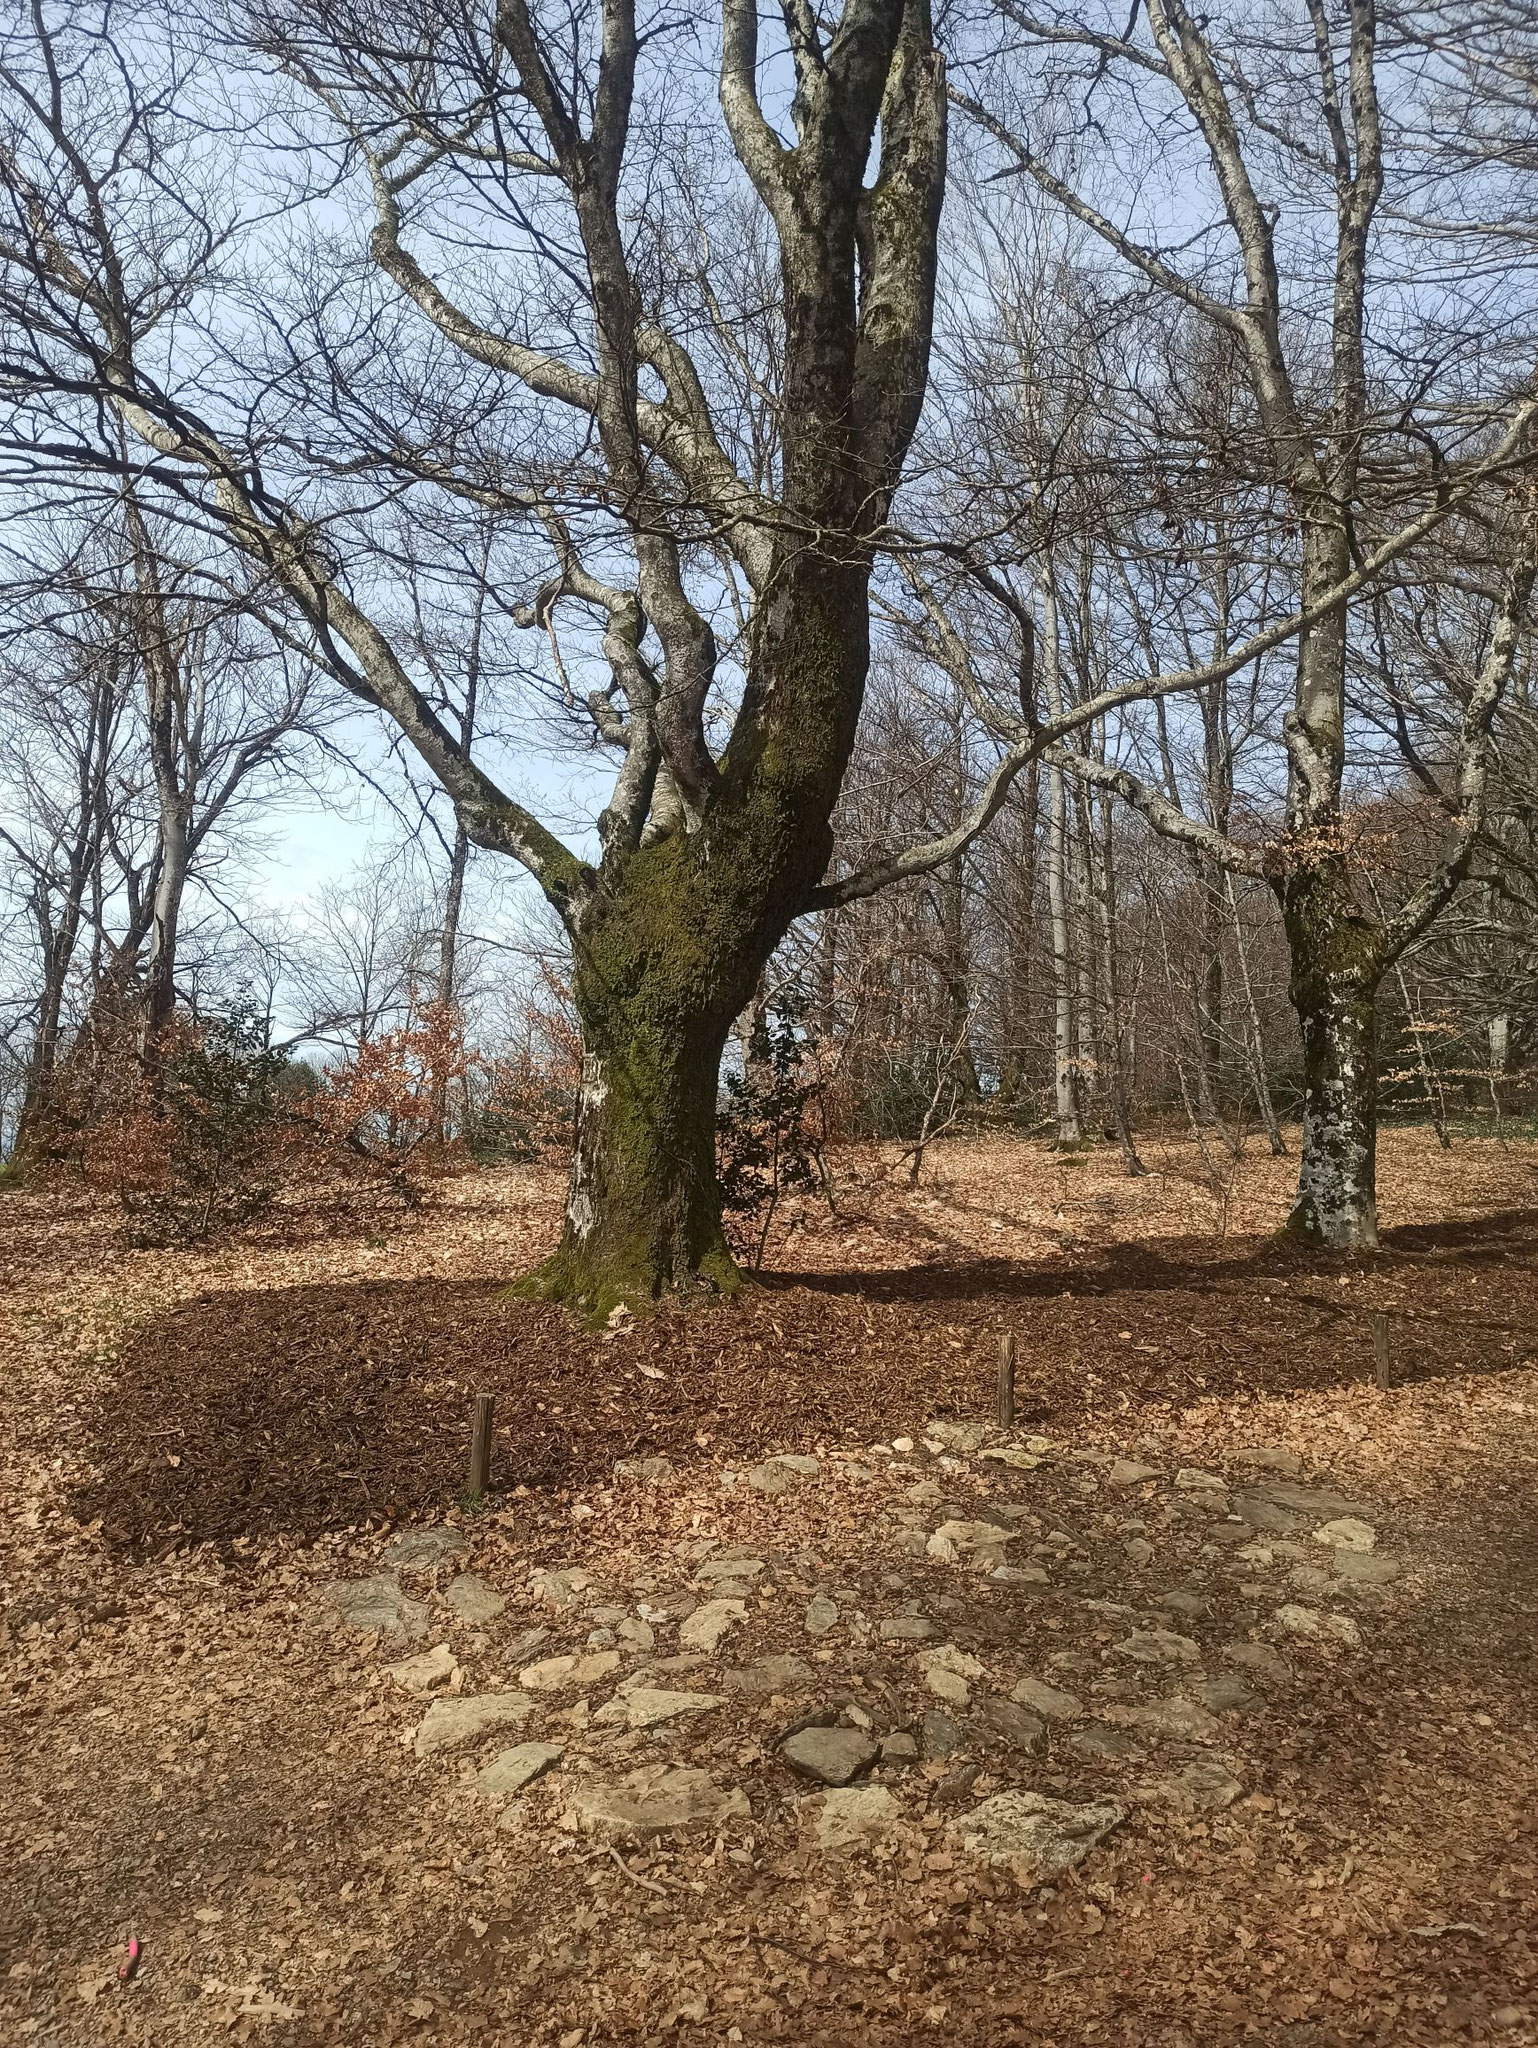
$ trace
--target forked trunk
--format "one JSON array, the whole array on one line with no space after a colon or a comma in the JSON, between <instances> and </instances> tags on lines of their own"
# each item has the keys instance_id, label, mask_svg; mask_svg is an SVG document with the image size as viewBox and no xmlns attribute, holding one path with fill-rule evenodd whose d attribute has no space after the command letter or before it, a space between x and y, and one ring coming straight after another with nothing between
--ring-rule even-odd
<instances>
[{"instance_id":1,"label":"forked trunk","mask_svg":"<svg viewBox=\"0 0 1538 2048\"><path fill-rule=\"evenodd\" d=\"M1376 1063L1375 1024L1376 990L1381 971L1381 932L1356 906L1342 860L1332 856L1286 877L1280 892L1291 955L1290 996L1299 1017L1304 1053L1303 1132L1298 1190L1287 1228L1289 1234L1335 1249L1375 1248L1378 1243L1375 1191Z\"/></svg>"}]
</instances>

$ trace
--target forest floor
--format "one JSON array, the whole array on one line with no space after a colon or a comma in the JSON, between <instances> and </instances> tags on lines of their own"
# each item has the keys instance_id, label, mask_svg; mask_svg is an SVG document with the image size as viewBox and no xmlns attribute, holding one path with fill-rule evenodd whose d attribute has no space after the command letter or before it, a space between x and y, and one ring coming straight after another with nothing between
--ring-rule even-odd
<instances>
[{"instance_id":1,"label":"forest floor","mask_svg":"<svg viewBox=\"0 0 1538 2048\"><path fill-rule=\"evenodd\" d=\"M599 1333L499 1290L553 1242L561 1190L543 1171L466 1174L404 1219L344 1199L276 1213L218 1246L173 1253L123 1249L113 1216L63 1193L0 1197L0 1757L0 2038L20 2044L485 2044L1137 2044L1538 2043L1538 1144L1436 1141L1412 1129L1381 1143L1382 1253L1329 1259L1277 1240L1294 1165L1256 1152L1214 1175L1185 1142L1149 1143L1150 1177L1128 1182L1111 1148L1069 1162L1024 1139L945 1143L911 1193L875 1148L839 1160L839 1211L786 1212L761 1282L730 1304L665 1312ZM471 1396L497 1395L493 1490L480 1508L461 1496ZM1017 1337L1017 1427L992 1426L997 1344ZM1392 1386L1374 1385L1373 1312L1388 1317Z\"/></svg>"}]
</instances>

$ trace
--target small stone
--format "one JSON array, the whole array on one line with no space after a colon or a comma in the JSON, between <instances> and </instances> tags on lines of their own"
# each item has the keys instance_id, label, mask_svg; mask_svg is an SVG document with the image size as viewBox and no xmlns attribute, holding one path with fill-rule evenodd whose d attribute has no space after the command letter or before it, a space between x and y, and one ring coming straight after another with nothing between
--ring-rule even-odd
<instances>
[{"instance_id":1,"label":"small stone","mask_svg":"<svg viewBox=\"0 0 1538 2048\"><path fill-rule=\"evenodd\" d=\"M1259 1543L1246 1543L1234 1551L1234 1558L1247 1566L1264 1568L1273 1565L1277 1547Z\"/></svg>"},{"instance_id":2,"label":"small stone","mask_svg":"<svg viewBox=\"0 0 1538 2048\"><path fill-rule=\"evenodd\" d=\"M620 1668L621 1658L616 1650L601 1650L587 1654L570 1654L546 1659L527 1667L519 1673L519 1683L530 1691L541 1692L582 1689L599 1683Z\"/></svg>"},{"instance_id":3,"label":"small stone","mask_svg":"<svg viewBox=\"0 0 1538 2048\"><path fill-rule=\"evenodd\" d=\"M476 1780L476 1791L486 1798L505 1798L521 1790L558 1762L564 1753L564 1744L526 1742L501 1751L479 1774Z\"/></svg>"},{"instance_id":4,"label":"small stone","mask_svg":"<svg viewBox=\"0 0 1538 2048\"><path fill-rule=\"evenodd\" d=\"M1161 1799L1190 1811L1221 1811L1232 1805L1242 1792L1243 1786L1218 1759L1203 1758L1190 1764L1176 1776L1158 1782L1145 1789L1145 1795Z\"/></svg>"},{"instance_id":5,"label":"small stone","mask_svg":"<svg viewBox=\"0 0 1538 2048\"><path fill-rule=\"evenodd\" d=\"M933 1694L950 1704L965 1709L970 1701L970 1688L966 1680L959 1675L941 1666L926 1671L926 1681Z\"/></svg>"},{"instance_id":6,"label":"small stone","mask_svg":"<svg viewBox=\"0 0 1538 2048\"><path fill-rule=\"evenodd\" d=\"M423 1529L401 1531L390 1540L382 1554L382 1562L393 1571L422 1572L433 1569L449 1557L462 1553L467 1547L466 1539L460 1531L442 1525Z\"/></svg>"},{"instance_id":7,"label":"small stone","mask_svg":"<svg viewBox=\"0 0 1538 2048\"><path fill-rule=\"evenodd\" d=\"M905 1436L893 1437L892 1447L895 1452L904 1456L911 1454L914 1448L914 1441L909 1437Z\"/></svg>"},{"instance_id":8,"label":"small stone","mask_svg":"<svg viewBox=\"0 0 1538 2048\"><path fill-rule=\"evenodd\" d=\"M375 1631L404 1640L417 1640L427 1632L428 1614L427 1606L404 1595L394 1576L380 1575L356 1580L333 1580L320 1587L320 1598L342 1624L366 1633Z\"/></svg>"},{"instance_id":9,"label":"small stone","mask_svg":"<svg viewBox=\"0 0 1538 2048\"><path fill-rule=\"evenodd\" d=\"M446 1594L447 1602L461 1620L476 1626L484 1626L497 1619L507 1605L506 1597L496 1592L478 1575L465 1573L456 1576L449 1584Z\"/></svg>"},{"instance_id":10,"label":"small stone","mask_svg":"<svg viewBox=\"0 0 1538 2048\"><path fill-rule=\"evenodd\" d=\"M709 1653L715 1650L723 1637L742 1622L746 1614L745 1602L741 1599L716 1598L702 1604L681 1624L678 1633L679 1642L686 1647Z\"/></svg>"},{"instance_id":11,"label":"small stone","mask_svg":"<svg viewBox=\"0 0 1538 2048\"><path fill-rule=\"evenodd\" d=\"M831 1790L823 1796L816 1831L817 1846L825 1852L835 1853L879 1841L889 1834L902 1818L902 1808L893 1794L884 1786L868 1785L856 1788Z\"/></svg>"},{"instance_id":12,"label":"small stone","mask_svg":"<svg viewBox=\"0 0 1538 2048\"><path fill-rule=\"evenodd\" d=\"M1503 2005L1492 2010L1489 2016L1491 2024L1500 2030L1507 2030L1522 2025L1525 2018L1524 2010L1514 2005Z\"/></svg>"},{"instance_id":13,"label":"small stone","mask_svg":"<svg viewBox=\"0 0 1538 2048\"><path fill-rule=\"evenodd\" d=\"M829 1786L844 1786L875 1762L880 1752L878 1744L858 1728L808 1727L794 1732L781 1745L781 1753L787 1763L799 1774Z\"/></svg>"},{"instance_id":14,"label":"small stone","mask_svg":"<svg viewBox=\"0 0 1538 2048\"><path fill-rule=\"evenodd\" d=\"M752 1665L724 1672L720 1680L731 1691L751 1695L791 1694L814 1681L816 1674L804 1661L792 1656L770 1655L759 1659Z\"/></svg>"},{"instance_id":15,"label":"small stone","mask_svg":"<svg viewBox=\"0 0 1538 2048\"><path fill-rule=\"evenodd\" d=\"M1082 1711L1082 1703L1075 1694L1054 1687L1036 1678L1028 1677L1019 1681L1013 1689L1012 1699L1050 1720L1066 1720L1076 1718Z\"/></svg>"},{"instance_id":16,"label":"small stone","mask_svg":"<svg viewBox=\"0 0 1538 2048\"><path fill-rule=\"evenodd\" d=\"M971 1422L950 1421L926 1423L926 1436L945 1448L963 1457L975 1455L981 1447L987 1433L984 1425Z\"/></svg>"},{"instance_id":17,"label":"small stone","mask_svg":"<svg viewBox=\"0 0 1538 2048\"><path fill-rule=\"evenodd\" d=\"M464 1747L496 1729L521 1723L534 1710L534 1702L522 1692L510 1691L492 1694L470 1695L433 1701L415 1735L415 1755L420 1759L444 1751Z\"/></svg>"},{"instance_id":18,"label":"small stone","mask_svg":"<svg viewBox=\"0 0 1538 2048\"><path fill-rule=\"evenodd\" d=\"M1360 1647L1361 1637L1357 1624L1347 1616L1323 1612L1290 1602L1274 1611L1274 1619L1286 1634L1306 1638L1332 1638L1351 1648Z\"/></svg>"},{"instance_id":19,"label":"small stone","mask_svg":"<svg viewBox=\"0 0 1538 2048\"><path fill-rule=\"evenodd\" d=\"M684 1691L671 1691L636 1685L607 1702L593 1717L594 1725L608 1726L621 1725L634 1731L660 1725L680 1718L710 1711L726 1704L725 1697Z\"/></svg>"},{"instance_id":20,"label":"small stone","mask_svg":"<svg viewBox=\"0 0 1538 2048\"><path fill-rule=\"evenodd\" d=\"M1040 1750L1046 1743L1046 1724L1023 1705L1009 1700L989 1698L982 1703L979 1718L991 1730L1012 1746L1028 1753Z\"/></svg>"},{"instance_id":21,"label":"small stone","mask_svg":"<svg viewBox=\"0 0 1538 2048\"><path fill-rule=\"evenodd\" d=\"M932 1710L924 1714L921 1726L921 1746L925 1758L944 1760L961 1747L965 1734L959 1723L943 1712Z\"/></svg>"},{"instance_id":22,"label":"small stone","mask_svg":"<svg viewBox=\"0 0 1538 2048\"><path fill-rule=\"evenodd\" d=\"M1154 1547L1144 1537L1135 1537L1124 1545L1124 1553L1130 1562L1136 1565L1146 1565L1152 1561L1155 1555Z\"/></svg>"},{"instance_id":23,"label":"small stone","mask_svg":"<svg viewBox=\"0 0 1538 2048\"><path fill-rule=\"evenodd\" d=\"M1369 1524L1352 1517L1343 1517L1328 1522L1313 1530L1313 1542L1340 1552L1362 1554L1373 1551L1377 1539L1376 1530Z\"/></svg>"},{"instance_id":24,"label":"small stone","mask_svg":"<svg viewBox=\"0 0 1538 2048\"><path fill-rule=\"evenodd\" d=\"M751 1818L751 1807L740 1788L722 1789L702 1770L683 1767L647 1766L618 1781L590 1780L574 1792L565 1819L576 1831L586 1833L650 1835L702 1823L719 1826L723 1820Z\"/></svg>"},{"instance_id":25,"label":"small stone","mask_svg":"<svg viewBox=\"0 0 1538 2048\"><path fill-rule=\"evenodd\" d=\"M1193 1619L1208 1616L1212 1611L1212 1602L1210 1596L1186 1590L1176 1590L1161 1596L1159 1605Z\"/></svg>"},{"instance_id":26,"label":"small stone","mask_svg":"<svg viewBox=\"0 0 1538 2048\"><path fill-rule=\"evenodd\" d=\"M388 1674L397 1685L408 1692L424 1694L449 1686L458 1673L459 1667L448 1645L443 1644L387 1667Z\"/></svg>"},{"instance_id":27,"label":"small stone","mask_svg":"<svg viewBox=\"0 0 1538 2048\"><path fill-rule=\"evenodd\" d=\"M1201 1663L1200 1645L1188 1637L1162 1629L1133 1631L1121 1642L1114 1646L1116 1653L1142 1663L1168 1663L1175 1662L1193 1665Z\"/></svg>"},{"instance_id":28,"label":"small stone","mask_svg":"<svg viewBox=\"0 0 1538 2048\"><path fill-rule=\"evenodd\" d=\"M1221 1476L1196 1468L1182 1468L1176 1472L1174 1483L1178 1489L1190 1492L1227 1492L1227 1483Z\"/></svg>"},{"instance_id":29,"label":"small stone","mask_svg":"<svg viewBox=\"0 0 1538 2048\"><path fill-rule=\"evenodd\" d=\"M649 1652L655 1647L655 1632L648 1623L634 1618L627 1618L618 1624L616 1631L617 1641L630 1650L644 1653Z\"/></svg>"},{"instance_id":30,"label":"small stone","mask_svg":"<svg viewBox=\"0 0 1538 2048\"><path fill-rule=\"evenodd\" d=\"M564 1567L555 1569L539 1569L530 1574L530 1581L538 1598L551 1605L562 1608L572 1605L593 1583L591 1575L581 1568Z\"/></svg>"},{"instance_id":31,"label":"small stone","mask_svg":"<svg viewBox=\"0 0 1538 2048\"><path fill-rule=\"evenodd\" d=\"M1015 1447L995 1447L980 1452L981 1460L995 1462L1015 1470L1035 1470L1042 1462L1040 1455Z\"/></svg>"},{"instance_id":32,"label":"small stone","mask_svg":"<svg viewBox=\"0 0 1538 2048\"><path fill-rule=\"evenodd\" d=\"M1158 1469L1140 1462L1123 1458L1117 1458L1112 1461L1107 1475L1111 1484L1122 1487L1128 1487L1159 1478Z\"/></svg>"},{"instance_id":33,"label":"small stone","mask_svg":"<svg viewBox=\"0 0 1538 2048\"><path fill-rule=\"evenodd\" d=\"M837 1625L839 1618L839 1608L834 1600L823 1594L818 1594L809 1603L804 1616L804 1630L809 1636L818 1637L824 1635Z\"/></svg>"},{"instance_id":34,"label":"small stone","mask_svg":"<svg viewBox=\"0 0 1538 2048\"><path fill-rule=\"evenodd\" d=\"M919 1755L919 1745L913 1735L905 1731L896 1731L883 1738L879 1748L882 1763L906 1764L916 1761Z\"/></svg>"},{"instance_id":35,"label":"small stone","mask_svg":"<svg viewBox=\"0 0 1538 2048\"><path fill-rule=\"evenodd\" d=\"M880 1624L879 1633L882 1641L925 1641L933 1637L936 1631L933 1623L921 1617L908 1615L901 1615L883 1620Z\"/></svg>"},{"instance_id":36,"label":"small stone","mask_svg":"<svg viewBox=\"0 0 1538 2048\"><path fill-rule=\"evenodd\" d=\"M1032 1585L1045 1586L1051 1583L1048 1572L1040 1566L1016 1566L1001 1565L993 1568L988 1575L991 1582L1001 1584Z\"/></svg>"},{"instance_id":37,"label":"small stone","mask_svg":"<svg viewBox=\"0 0 1538 2048\"><path fill-rule=\"evenodd\" d=\"M1006 1791L990 1797L953 1825L952 1834L966 1854L982 1857L990 1865L1010 1868L1020 1882L1041 1883L1081 1863L1106 1835L1126 1818L1126 1809L1110 1803L1077 1806L1027 1791Z\"/></svg>"}]
</instances>

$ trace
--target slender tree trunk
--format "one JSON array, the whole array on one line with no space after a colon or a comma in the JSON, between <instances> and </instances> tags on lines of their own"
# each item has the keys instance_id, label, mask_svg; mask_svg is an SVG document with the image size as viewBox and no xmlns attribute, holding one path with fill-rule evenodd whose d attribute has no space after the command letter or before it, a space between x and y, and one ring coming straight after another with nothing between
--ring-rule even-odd
<instances>
[{"instance_id":1,"label":"slender tree trunk","mask_svg":"<svg viewBox=\"0 0 1538 2048\"><path fill-rule=\"evenodd\" d=\"M1376 1083L1376 990L1381 971L1379 929L1357 908L1343 858L1332 853L1286 876L1279 889L1291 954L1291 997L1302 1031L1304 1062L1303 1136L1298 1189L1287 1232L1309 1241L1340 1249L1373 1248L1378 1242L1375 1190Z\"/></svg>"},{"instance_id":2,"label":"slender tree trunk","mask_svg":"<svg viewBox=\"0 0 1538 2048\"><path fill-rule=\"evenodd\" d=\"M1263 1123L1267 1133L1273 1156L1284 1156L1286 1148L1270 1089L1262 1027L1255 997L1232 873L1227 876L1227 894L1234 930L1236 954L1246 1009L1251 1070Z\"/></svg>"},{"instance_id":3,"label":"slender tree trunk","mask_svg":"<svg viewBox=\"0 0 1538 2048\"><path fill-rule=\"evenodd\" d=\"M435 998L439 1004L448 1005L457 1000L457 956L469 846L468 835L461 821L457 824L447 877L440 938L438 971L436 979Z\"/></svg>"},{"instance_id":4,"label":"slender tree trunk","mask_svg":"<svg viewBox=\"0 0 1538 2048\"><path fill-rule=\"evenodd\" d=\"M1053 766L1048 770L1049 800L1048 885L1054 992L1054 1075L1058 1149L1077 1150L1083 1145L1080 1109L1075 1008L1075 977L1071 941L1066 868L1068 844L1064 771Z\"/></svg>"},{"instance_id":5,"label":"slender tree trunk","mask_svg":"<svg viewBox=\"0 0 1538 2048\"><path fill-rule=\"evenodd\" d=\"M1116 945L1116 907L1114 823L1109 792L1101 792L1097 809L1099 828L1099 875L1095 894L1098 910L1105 1023L1104 1050L1108 1094L1124 1165L1130 1178L1147 1173L1136 1150L1132 1127L1131 1091Z\"/></svg>"}]
</instances>

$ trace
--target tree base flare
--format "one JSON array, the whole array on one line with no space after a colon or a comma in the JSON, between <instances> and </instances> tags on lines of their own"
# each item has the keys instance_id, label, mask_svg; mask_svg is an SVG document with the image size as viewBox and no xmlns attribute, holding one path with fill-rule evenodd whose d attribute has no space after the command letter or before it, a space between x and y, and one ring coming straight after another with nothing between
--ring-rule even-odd
<instances>
[{"instance_id":1,"label":"tree base flare","mask_svg":"<svg viewBox=\"0 0 1538 2048\"><path fill-rule=\"evenodd\" d=\"M717 1300L737 1294L745 1280L725 1244L705 1252L696 1262L661 1269L644 1260L615 1259L568 1239L542 1265L507 1289L511 1298L559 1303L573 1309L593 1328L603 1327L620 1307L640 1316L666 1298Z\"/></svg>"}]
</instances>

